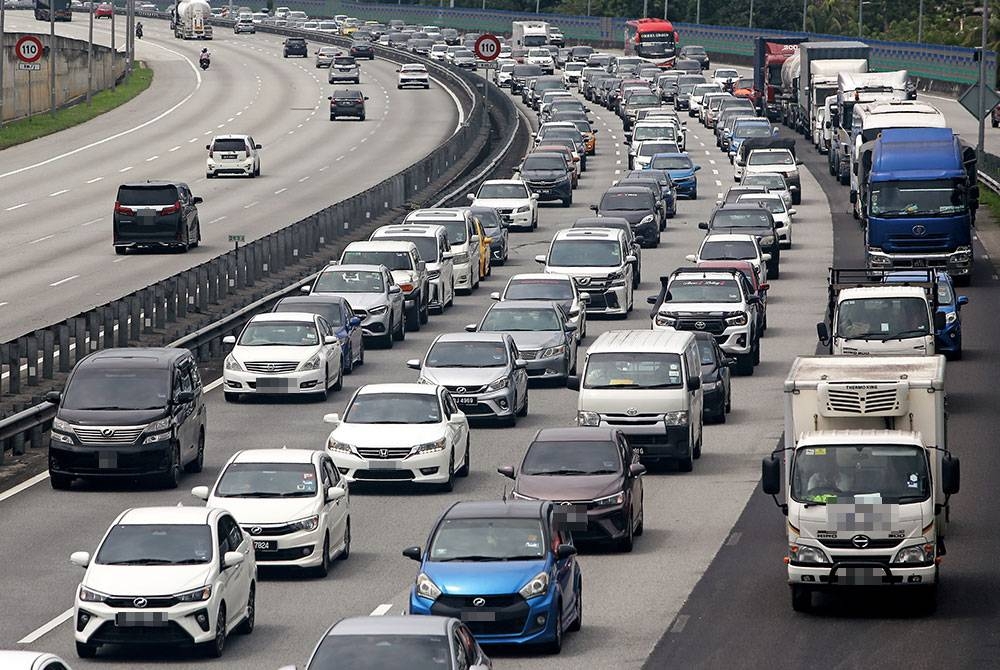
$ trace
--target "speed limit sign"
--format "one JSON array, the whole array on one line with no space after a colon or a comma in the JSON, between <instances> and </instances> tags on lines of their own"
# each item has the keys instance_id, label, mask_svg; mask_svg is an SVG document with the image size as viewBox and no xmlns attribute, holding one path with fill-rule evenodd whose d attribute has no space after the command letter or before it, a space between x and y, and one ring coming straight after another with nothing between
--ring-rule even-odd
<instances>
[{"instance_id":1,"label":"speed limit sign","mask_svg":"<svg viewBox=\"0 0 1000 670\"><path fill-rule=\"evenodd\" d=\"M26 35L17 40L15 47L15 53L20 61L26 63L35 63L41 59L43 52L43 46L40 40L36 37L32 35Z\"/></svg>"},{"instance_id":2,"label":"speed limit sign","mask_svg":"<svg viewBox=\"0 0 1000 670\"><path fill-rule=\"evenodd\" d=\"M495 35L489 34L484 34L477 39L474 45L474 53L480 60L487 61L493 61L499 56L501 44L499 40Z\"/></svg>"}]
</instances>

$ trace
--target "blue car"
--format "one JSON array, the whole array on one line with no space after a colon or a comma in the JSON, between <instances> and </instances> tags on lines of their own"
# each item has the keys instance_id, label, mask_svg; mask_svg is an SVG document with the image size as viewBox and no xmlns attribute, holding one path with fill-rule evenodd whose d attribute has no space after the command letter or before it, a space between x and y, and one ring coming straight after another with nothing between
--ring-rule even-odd
<instances>
[{"instance_id":1,"label":"blue car","mask_svg":"<svg viewBox=\"0 0 1000 670\"><path fill-rule=\"evenodd\" d=\"M441 516L431 533L426 548L410 547L402 555L422 563L410 596L410 615L434 615L458 618L467 624L479 644L538 645L555 654L561 650L564 632L579 630L582 622L582 577L568 525L571 520L550 501L456 502Z\"/></svg>"},{"instance_id":2,"label":"blue car","mask_svg":"<svg viewBox=\"0 0 1000 670\"><path fill-rule=\"evenodd\" d=\"M949 360L960 360L962 355L961 306L968 304L968 298L963 295L956 295L952 278L947 272L941 270L937 273L938 291L938 303L937 312L944 315L944 327L935 333L935 346L937 354L943 354ZM907 281L926 281L927 273L916 273L902 271L891 273L886 277L886 281L902 282Z\"/></svg>"},{"instance_id":3,"label":"blue car","mask_svg":"<svg viewBox=\"0 0 1000 670\"><path fill-rule=\"evenodd\" d=\"M677 195L692 199L697 199L697 193L698 185L696 173L701 167L694 164L688 155L684 153L660 153L654 155L648 165L648 169L666 170L674 184Z\"/></svg>"},{"instance_id":4,"label":"blue car","mask_svg":"<svg viewBox=\"0 0 1000 670\"><path fill-rule=\"evenodd\" d=\"M343 353L343 373L350 375L356 367L364 364L365 351L360 318L355 315L350 305L344 297L327 294L314 294L299 296L291 296L280 299L275 305L272 312L303 312L319 314L329 323L340 343Z\"/></svg>"}]
</instances>

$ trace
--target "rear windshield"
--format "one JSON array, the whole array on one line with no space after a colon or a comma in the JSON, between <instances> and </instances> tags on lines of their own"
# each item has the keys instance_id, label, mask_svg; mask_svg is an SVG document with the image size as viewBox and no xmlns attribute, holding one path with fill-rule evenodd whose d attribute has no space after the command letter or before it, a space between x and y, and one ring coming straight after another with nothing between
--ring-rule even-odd
<instances>
[{"instance_id":1,"label":"rear windshield","mask_svg":"<svg viewBox=\"0 0 1000 670\"><path fill-rule=\"evenodd\" d=\"M218 139L213 143L212 150L214 152L238 152L245 151L246 149L245 141L241 139Z\"/></svg>"},{"instance_id":2,"label":"rear windshield","mask_svg":"<svg viewBox=\"0 0 1000 670\"><path fill-rule=\"evenodd\" d=\"M412 270L412 265L409 253L405 251L355 251L349 250L344 252L342 262L346 264L367 264L384 265L390 270ZM319 288L327 273L323 273L317 281L317 287L313 290L318 291L330 290L323 288ZM432 254L431 258L435 258L437 254Z\"/></svg>"},{"instance_id":3,"label":"rear windshield","mask_svg":"<svg viewBox=\"0 0 1000 670\"><path fill-rule=\"evenodd\" d=\"M127 205L161 205L172 204L178 200L177 187L170 185L162 185L160 186L148 186L120 187L117 199L119 203Z\"/></svg>"},{"instance_id":4,"label":"rear windshield","mask_svg":"<svg viewBox=\"0 0 1000 670\"><path fill-rule=\"evenodd\" d=\"M336 57L333 62L337 65L352 65L356 64L356 60L352 57Z\"/></svg>"}]
</instances>

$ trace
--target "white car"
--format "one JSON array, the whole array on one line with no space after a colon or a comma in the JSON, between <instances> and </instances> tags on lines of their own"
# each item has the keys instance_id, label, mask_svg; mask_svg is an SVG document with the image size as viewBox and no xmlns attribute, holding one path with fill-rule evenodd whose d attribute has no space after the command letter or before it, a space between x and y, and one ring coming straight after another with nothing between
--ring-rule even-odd
<instances>
[{"instance_id":1,"label":"white car","mask_svg":"<svg viewBox=\"0 0 1000 670\"><path fill-rule=\"evenodd\" d=\"M318 394L324 401L331 387L335 391L341 390L343 381L343 351L334 329L323 317L312 313L273 312L255 315L246 325L238 338L225 336L222 343L235 346L225 360L223 375L225 400L231 402L236 401L243 394Z\"/></svg>"},{"instance_id":2,"label":"white car","mask_svg":"<svg viewBox=\"0 0 1000 670\"><path fill-rule=\"evenodd\" d=\"M689 117L700 117L701 104L705 95L723 93L721 85L713 82L714 83L699 84L694 87L689 95Z\"/></svg>"},{"instance_id":3,"label":"white car","mask_svg":"<svg viewBox=\"0 0 1000 670\"><path fill-rule=\"evenodd\" d=\"M476 194L468 194L468 198L474 207L491 207L496 209L501 219L507 222L509 226L522 230L533 230L537 225L537 208L538 196L530 191L523 181L519 179L500 179L484 181Z\"/></svg>"},{"instance_id":4,"label":"white car","mask_svg":"<svg viewBox=\"0 0 1000 670\"><path fill-rule=\"evenodd\" d=\"M210 656L221 657L229 633L251 633L255 623L256 562L251 537L243 532L231 514L219 508L173 506L128 509L116 517L93 555L82 550L71 554L70 562L87 569L76 593L73 611L74 632L77 654L82 658L94 658L101 645L146 644L160 639L166 644L202 644Z\"/></svg>"},{"instance_id":5,"label":"white car","mask_svg":"<svg viewBox=\"0 0 1000 670\"><path fill-rule=\"evenodd\" d=\"M721 87L726 88L728 84L732 84L738 81L740 77L739 73L736 69L730 68L717 68L714 73L712 82L720 85Z\"/></svg>"},{"instance_id":6,"label":"white car","mask_svg":"<svg viewBox=\"0 0 1000 670\"><path fill-rule=\"evenodd\" d=\"M547 254L535 255L535 261L544 265L544 273L571 276L579 289L587 291L590 297L585 307L588 313L613 314L625 318L633 307L633 270L636 259L623 230L608 228L561 229L553 238Z\"/></svg>"},{"instance_id":7,"label":"white car","mask_svg":"<svg viewBox=\"0 0 1000 670\"><path fill-rule=\"evenodd\" d=\"M446 53L449 47L445 44L434 44L431 48L429 55L431 60L440 61L446 61Z\"/></svg>"},{"instance_id":8,"label":"white car","mask_svg":"<svg viewBox=\"0 0 1000 670\"><path fill-rule=\"evenodd\" d=\"M414 86L430 89L429 73L423 64L403 64L398 71L398 79L397 88L402 89L407 86Z\"/></svg>"},{"instance_id":9,"label":"white car","mask_svg":"<svg viewBox=\"0 0 1000 670\"><path fill-rule=\"evenodd\" d=\"M524 60L525 63L539 66L545 74L552 74L554 71L554 61L552 57L551 52L543 48L533 48L528 50Z\"/></svg>"},{"instance_id":10,"label":"white car","mask_svg":"<svg viewBox=\"0 0 1000 670\"><path fill-rule=\"evenodd\" d=\"M584 62L567 62L563 68L563 80L564 84L567 88L571 86L579 84L581 74L586 65Z\"/></svg>"},{"instance_id":11,"label":"white car","mask_svg":"<svg viewBox=\"0 0 1000 670\"><path fill-rule=\"evenodd\" d=\"M402 224L427 224L443 226L446 230L453 263L453 281L455 290L462 290L470 293L479 286L481 278L480 247L480 237L472 217L465 208L429 208L415 210L406 215Z\"/></svg>"},{"instance_id":12,"label":"white car","mask_svg":"<svg viewBox=\"0 0 1000 670\"><path fill-rule=\"evenodd\" d=\"M693 264L697 264L703 261L724 260L745 260L752 264L758 276L758 284L767 283L767 269L766 264L771 258L770 254L763 253L757 240L756 236L748 234L709 233L702 241L698 253L687 255L684 259Z\"/></svg>"},{"instance_id":13,"label":"white car","mask_svg":"<svg viewBox=\"0 0 1000 670\"><path fill-rule=\"evenodd\" d=\"M788 148L763 148L761 149L752 149L746 157L746 164L737 159L734 164L735 168L734 177L735 181L739 182L747 175L758 173L778 173L784 177L791 195L793 204L801 204L801 185L798 167L802 162Z\"/></svg>"},{"instance_id":14,"label":"white car","mask_svg":"<svg viewBox=\"0 0 1000 670\"><path fill-rule=\"evenodd\" d=\"M343 415L327 414L323 420L335 426L327 440L326 449L348 482L361 481L404 481L422 484L437 484L449 491L453 489L455 476L468 476L470 463L470 434L468 421L444 386L424 383L366 384L355 393Z\"/></svg>"},{"instance_id":15,"label":"white car","mask_svg":"<svg viewBox=\"0 0 1000 670\"><path fill-rule=\"evenodd\" d=\"M786 207L792 206L792 195L783 175L779 173L755 172L753 174L745 175L741 183L743 186L761 186L766 188L768 193L776 193L780 195L785 203Z\"/></svg>"},{"instance_id":16,"label":"white car","mask_svg":"<svg viewBox=\"0 0 1000 670\"><path fill-rule=\"evenodd\" d=\"M250 135L220 135L214 137L213 141L205 147L208 152L206 163L206 178L213 178L221 175L232 174L250 177L260 176L260 158L259 151L262 147Z\"/></svg>"},{"instance_id":17,"label":"white car","mask_svg":"<svg viewBox=\"0 0 1000 670\"><path fill-rule=\"evenodd\" d=\"M5 651L0 651L0 668L7 670L71 670L70 666L61 658L53 654L41 652L25 651Z\"/></svg>"},{"instance_id":18,"label":"white car","mask_svg":"<svg viewBox=\"0 0 1000 670\"><path fill-rule=\"evenodd\" d=\"M332 559L348 559L351 545L350 507L347 486L329 455L314 449L283 449L251 449L238 451L227 461L213 487L199 486L192 489L192 495L207 502L208 507L228 510L251 539L257 563L272 566L311 568L320 577L327 576Z\"/></svg>"},{"instance_id":19,"label":"white car","mask_svg":"<svg viewBox=\"0 0 1000 670\"><path fill-rule=\"evenodd\" d=\"M664 153L682 153L684 149L675 142L670 140L643 140L632 142L630 154L629 152L628 166L630 170L642 170L648 167L654 155Z\"/></svg>"},{"instance_id":20,"label":"white car","mask_svg":"<svg viewBox=\"0 0 1000 670\"><path fill-rule=\"evenodd\" d=\"M494 83L499 87L510 87L513 71L517 63L512 61L498 64L495 72Z\"/></svg>"},{"instance_id":21,"label":"white car","mask_svg":"<svg viewBox=\"0 0 1000 670\"><path fill-rule=\"evenodd\" d=\"M781 248L788 249L792 247L792 216L796 213L796 209L788 209L780 193L763 193L761 194L745 194L738 196L737 203L759 203L765 206L772 215Z\"/></svg>"},{"instance_id":22,"label":"white car","mask_svg":"<svg viewBox=\"0 0 1000 670\"><path fill-rule=\"evenodd\" d=\"M455 258L449 243L448 231L442 225L385 225L373 231L369 241L402 241L411 242L418 248L420 260L424 262L428 278L428 295L426 302L428 308L443 313L445 308L454 305L455 289ZM354 242L349 244L341 258L347 255L347 250L360 243Z\"/></svg>"}]
</instances>

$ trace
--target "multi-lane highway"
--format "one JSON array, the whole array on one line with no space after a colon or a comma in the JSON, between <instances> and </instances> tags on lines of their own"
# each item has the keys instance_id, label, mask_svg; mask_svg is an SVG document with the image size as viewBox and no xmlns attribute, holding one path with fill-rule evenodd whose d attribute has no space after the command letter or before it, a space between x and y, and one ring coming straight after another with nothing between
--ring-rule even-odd
<instances>
[{"instance_id":1,"label":"multi-lane highway","mask_svg":"<svg viewBox=\"0 0 1000 670\"><path fill-rule=\"evenodd\" d=\"M396 65L381 60L363 61L361 88L369 98L366 122L327 120L327 70L314 67L314 58L283 59L280 36L235 34L220 28L211 44L212 67L203 73L197 66L197 54L205 43L175 40L165 21L147 20L144 39L136 40L137 58L147 61L155 71L152 88L124 106L78 127L0 153L0 229L4 237L4 262L0 264L0 341L5 341L103 303L202 262L229 249L228 234L241 234L253 240L373 185L428 154L454 131L460 115L455 99L439 85L427 90L396 90ZM111 246L111 216L118 185L128 180L171 179L185 181L205 203L199 207L203 239L200 247L186 254L136 254L117 258ZM256 179L228 178L205 180L205 146L216 133L250 133L262 146L262 176ZM27 12L7 12L7 31L36 31L45 27ZM87 23L78 15L72 24L58 24L60 33L86 40ZM96 41L110 44L110 21L95 22ZM123 40L124 20L116 26L118 43Z\"/></svg>"}]
</instances>

